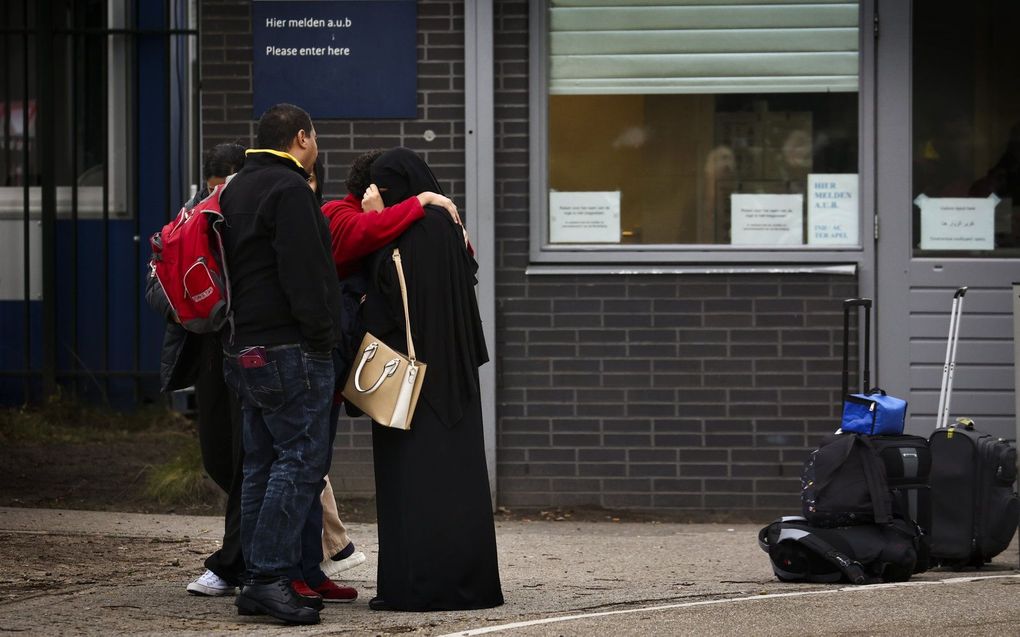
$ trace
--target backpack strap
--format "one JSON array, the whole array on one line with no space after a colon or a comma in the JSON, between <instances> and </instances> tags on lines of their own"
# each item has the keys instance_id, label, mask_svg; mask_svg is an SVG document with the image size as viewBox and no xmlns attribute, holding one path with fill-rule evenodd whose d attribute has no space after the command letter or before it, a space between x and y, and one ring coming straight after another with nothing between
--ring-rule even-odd
<instances>
[{"instance_id":1,"label":"backpack strap","mask_svg":"<svg viewBox=\"0 0 1020 637\"><path fill-rule=\"evenodd\" d=\"M784 528L780 530L779 541L793 541L801 544L837 567L847 578L852 584L860 585L878 581L868 576L860 563L839 551L830 544L822 539L816 534L804 529L790 528ZM760 541L767 545L767 538L759 537Z\"/></svg>"},{"instance_id":2,"label":"backpack strap","mask_svg":"<svg viewBox=\"0 0 1020 637\"><path fill-rule=\"evenodd\" d=\"M235 324L232 305L232 291L230 277L223 240L222 228L228 226L220 204L220 196L237 173L227 176L224 183L216 186L204 201L208 202L207 210L213 219L210 226L216 238L217 255L222 269L225 283L226 310L228 335L228 343L233 346L235 335Z\"/></svg>"},{"instance_id":3,"label":"backpack strap","mask_svg":"<svg viewBox=\"0 0 1020 637\"><path fill-rule=\"evenodd\" d=\"M882 475L884 467L880 458L871 441L866 437L853 434L859 443L864 445L868 452L862 456L862 464L873 506L875 524L890 524L891 518L888 510L881 505L888 497L888 486Z\"/></svg>"}]
</instances>

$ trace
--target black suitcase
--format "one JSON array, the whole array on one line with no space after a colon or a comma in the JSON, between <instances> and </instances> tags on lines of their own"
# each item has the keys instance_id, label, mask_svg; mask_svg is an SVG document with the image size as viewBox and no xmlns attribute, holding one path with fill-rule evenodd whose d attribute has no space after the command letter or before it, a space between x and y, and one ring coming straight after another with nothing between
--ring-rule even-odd
<instances>
[{"instance_id":1,"label":"black suitcase","mask_svg":"<svg viewBox=\"0 0 1020 637\"><path fill-rule=\"evenodd\" d=\"M1013 486L1016 476L1016 448L1008 441L998 439L974 429L972 425L958 425L936 430L930 440L933 465L931 485L933 494L932 513L931 555L941 564L954 567L983 565L1008 547L1020 521L1020 504Z\"/></svg>"},{"instance_id":2,"label":"black suitcase","mask_svg":"<svg viewBox=\"0 0 1020 637\"><path fill-rule=\"evenodd\" d=\"M892 495L892 514L916 522L926 534L931 529L931 506L929 480L932 463L928 440L920 436L903 434L867 436L876 452L883 461L885 468L885 478ZM863 332L864 349L863 358L863 375L860 392L864 393L870 389L870 317L873 300L865 298L844 300L844 321L842 399L851 392L849 378L849 319L851 310L863 307L864 313Z\"/></svg>"},{"instance_id":3,"label":"black suitcase","mask_svg":"<svg viewBox=\"0 0 1020 637\"><path fill-rule=\"evenodd\" d=\"M1009 545L1020 521L1020 505L1013 484L1017 477L1016 467L1017 453L1015 445L1010 441L995 438L976 429L969 419L961 418L957 424L948 425L960 319L966 287L957 290L954 295L936 426L930 438L932 469L931 477L932 503L931 554L934 560L949 567L980 566L1004 550Z\"/></svg>"}]
</instances>

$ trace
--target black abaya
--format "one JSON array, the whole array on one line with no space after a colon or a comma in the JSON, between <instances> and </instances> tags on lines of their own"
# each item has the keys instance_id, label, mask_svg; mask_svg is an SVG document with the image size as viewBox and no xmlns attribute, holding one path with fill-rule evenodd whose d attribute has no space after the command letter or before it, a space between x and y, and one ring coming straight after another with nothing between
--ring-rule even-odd
<instances>
[{"instance_id":1,"label":"black abaya","mask_svg":"<svg viewBox=\"0 0 1020 637\"><path fill-rule=\"evenodd\" d=\"M422 391L409 432L373 424L373 436L379 540L378 595L388 607L400 610L456 610L486 608L502 604L483 437L477 367L488 360L474 290L476 263L464 247L462 232L443 211L429 207L424 218L408 229L398 242L407 284L409 311L417 356L427 365ZM367 329L389 345L406 352L402 306L390 246L373 258L364 315ZM383 199L401 197L404 191L439 190L426 164L408 149L393 149L377 159L372 170L373 181L385 190Z\"/></svg>"}]
</instances>

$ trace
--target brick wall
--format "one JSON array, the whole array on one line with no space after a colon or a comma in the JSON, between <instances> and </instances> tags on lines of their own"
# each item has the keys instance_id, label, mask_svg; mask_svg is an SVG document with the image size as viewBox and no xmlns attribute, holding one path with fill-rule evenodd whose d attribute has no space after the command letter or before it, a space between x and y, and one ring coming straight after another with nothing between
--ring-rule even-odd
<instances>
[{"instance_id":1,"label":"brick wall","mask_svg":"<svg viewBox=\"0 0 1020 637\"><path fill-rule=\"evenodd\" d=\"M526 276L519 270L504 270L499 287L499 487L501 503L510 506L596 505L611 508L669 508L729 512L798 510L799 476L807 447L836 427L842 336L841 299L855 295L855 281L844 277L735 275L729 276L634 275L586 277Z\"/></svg>"},{"instance_id":2,"label":"brick wall","mask_svg":"<svg viewBox=\"0 0 1020 637\"><path fill-rule=\"evenodd\" d=\"M418 0L418 117L414 120L315 120L320 154L326 167L325 195L331 199L346 195L343 182L352 159L368 150L403 145L423 154L449 197L464 202L464 4L459 1ZM257 119L252 110L251 0L202 0L201 29L203 97L202 101L202 140L205 148L222 142L239 140L248 146L254 143ZM370 424L365 418L354 420L342 419L338 429L331 477L338 496L366 497L374 493ZM432 130L436 136L430 143L424 139L425 130Z\"/></svg>"}]
</instances>

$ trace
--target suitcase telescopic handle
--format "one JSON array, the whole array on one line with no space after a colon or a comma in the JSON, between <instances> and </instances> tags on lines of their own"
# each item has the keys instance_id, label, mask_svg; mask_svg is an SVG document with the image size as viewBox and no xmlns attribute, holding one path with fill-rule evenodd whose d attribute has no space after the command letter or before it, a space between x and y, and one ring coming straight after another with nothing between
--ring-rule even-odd
<instances>
[{"instance_id":1,"label":"suitcase telescopic handle","mask_svg":"<svg viewBox=\"0 0 1020 637\"><path fill-rule=\"evenodd\" d=\"M852 298L843 300L844 318L843 375L842 379L843 383L841 401L849 393L849 318L851 310L862 307L865 309L863 379L862 392L866 392L870 384L870 324L872 304L872 298Z\"/></svg>"},{"instance_id":2,"label":"suitcase telescopic handle","mask_svg":"<svg viewBox=\"0 0 1020 637\"><path fill-rule=\"evenodd\" d=\"M964 299L968 286L963 286L956 290L953 297L950 315L949 333L947 339L946 354L939 396L939 402L936 415L936 429L947 428L950 411L952 388L955 371L955 363L960 321Z\"/></svg>"},{"instance_id":3,"label":"suitcase telescopic handle","mask_svg":"<svg viewBox=\"0 0 1020 637\"><path fill-rule=\"evenodd\" d=\"M845 310L855 306L860 307L864 307L868 309L872 308L872 299L866 298L854 298L850 299L846 299L842 302Z\"/></svg>"}]
</instances>

